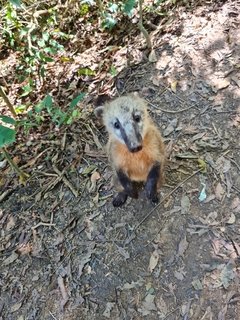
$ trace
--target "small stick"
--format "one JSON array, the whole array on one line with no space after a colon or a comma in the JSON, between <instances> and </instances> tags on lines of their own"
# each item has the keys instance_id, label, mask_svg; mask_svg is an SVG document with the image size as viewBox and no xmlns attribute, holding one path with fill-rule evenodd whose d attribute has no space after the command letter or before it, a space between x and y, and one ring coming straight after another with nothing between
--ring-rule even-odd
<instances>
[{"instance_id":1,"label":"small stick","mask_svg":"<svg viewBox=\"0 0 240 320\"><path fill-rule=\"evenodd\" d=\"M144 36L146 40L148 49L151 49L152 47L151 40L149 35L147 31L143 25L143 19L142 6L143 0L139 0L139 21L138 26L140 30Z\"/></svg>"},{"instance_id":2,"label":"small stick","mask_svg":"<svg viewBox=\"0 0 240 320\"><path fill-rule=\"evenodd\" d=\"M34 230L41 226L55 226L55 224L42 222L40 222L35 226L30 229Z\"/></svg>"},{"instance_id":3,"label":"small stick","mask_svg":"<svg viewBox=\"0 0 240 320\"><path fill-rule=\"evenodd\" d=\"M0 85L0 96L1 96L8 107L13 116L16 117L17 115L15 110L12 104L5 93L2 87Z\"/></svg>"},{"instance_id":4,"label":"small stick","mask_svg":"<svg viewBox=\"0 0 240 320\"><path fill-rule=\"evenodd\" d=\"M65 184L71 191L74 195L76 197L78 197L78 191L76 190L75 189L73 186L64 175L63 171L62 173L53 163L53 168L54 170L62 180Z\"/></svg>"}]
</instances>

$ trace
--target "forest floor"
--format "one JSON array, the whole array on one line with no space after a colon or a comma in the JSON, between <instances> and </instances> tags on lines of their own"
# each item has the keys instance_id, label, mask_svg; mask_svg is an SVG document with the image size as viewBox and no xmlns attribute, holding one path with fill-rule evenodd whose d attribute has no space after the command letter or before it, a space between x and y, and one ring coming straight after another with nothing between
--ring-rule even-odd
<instances>
[{"instance_id":1,"label":"forest floor","mask_svg":"<svg viewBox=\"0 0 240 320\"><path fill-rule=\"evenodd\" d=\"M240 92L240 1L225 1L217 4L197 6L193 11L182 10L166 30L156 29L152 34L155 52L152 59L142 61L142 51L138 49L130 51L133 59L139 59L139 63L123 69L116 79L114 89L119 95L136 90L148 101L150 114L161 130L168 150L169 160L166 169L166 182L161 191L161 202L154 208L142 194L139 200L131 199L121 208L114 208L111 202L114 191L111 187L111 172L102 146L106 141L106 134L92 114L91 103L85 119L73 124L64 132L47 132L39 138L38 134L20 150L32 155L25 164L25 169L31 168L31 177L25 186L20 186L13 172L5 168L0 213L1 234L0 251L0 319L9 320L94 319L203 320L238 320L240 316ZM116 63L122 64L122 54L119 50L116 54Z\"/></svg>"}]
</instances>

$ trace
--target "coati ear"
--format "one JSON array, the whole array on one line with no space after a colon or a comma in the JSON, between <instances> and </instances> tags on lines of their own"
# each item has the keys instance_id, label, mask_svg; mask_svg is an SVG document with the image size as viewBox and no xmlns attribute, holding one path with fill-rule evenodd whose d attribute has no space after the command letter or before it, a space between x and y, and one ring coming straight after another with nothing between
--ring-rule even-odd
<instances>
[{"instance_id":1,"label":"coati ear","mask_svg":"<svg viewBox=\"0 0 240 320\"><path fill-rule=\"evenodd\" d=\"M101 120L103 115L104 108L104 104L111 99L110 98L108 95L104 94L101 95L99 95L95 101L94 106L95 104L95 108L94 113L97 118Z\"/></svg>"},{"instance_id":2,"label":"coati ear","mask_svg":"<svg viewBox=\"0 0 240 320\"><path fill-rule=\"evenodd\" d=\"M101 120L103 115L104 107L103 106L99 106L94 109L94 113L97 118Z\"/></svg>"}]
</instances>

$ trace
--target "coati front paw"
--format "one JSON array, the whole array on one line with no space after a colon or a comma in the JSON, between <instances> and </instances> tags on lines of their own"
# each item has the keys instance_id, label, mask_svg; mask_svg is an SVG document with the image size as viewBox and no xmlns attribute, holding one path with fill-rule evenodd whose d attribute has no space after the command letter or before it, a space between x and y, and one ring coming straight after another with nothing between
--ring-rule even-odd
<instances>
[{"instance_id":1,"label":"coati front paw","mask_svg":"<svg viewBox=\"0 0 240 320\"><path fill-rule=\"evenodd\" d=\"M123 205L126 201L128 196L125 192L119 192L114 198L112 202L114 207L119 207Z\"/></svg>"},{"instance_id":2,"label":"coati front paw","mask_svg":"<svg viewBox=\"0 0 240 320\"><path fill-rule=\"evenodd\" d=\"M147 198L153 202L154 204L158 203L159 199L157 193L156 188L152 186L153 185L147 183L145 187L145 191Z\"/></svg>"}]
</instances>

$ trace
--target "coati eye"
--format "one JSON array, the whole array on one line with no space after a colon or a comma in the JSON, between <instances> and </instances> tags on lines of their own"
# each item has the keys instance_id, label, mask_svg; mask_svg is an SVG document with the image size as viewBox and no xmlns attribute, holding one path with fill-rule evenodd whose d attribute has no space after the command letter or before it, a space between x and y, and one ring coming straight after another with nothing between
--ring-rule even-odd
<instances>
[{"instance_id":1,"label":"coati eye","mask_svg":"<svg viewBox=\"0 0 240 320\"><path fill-rule=\"evenodd\" d=\"M117 120L114 124L114 127L117 129L121 128L120 127L119 121L118 123Z\"/></svg>"},{"instance_id":2,"label":"coati eye","mask_svg":"<svg viewBox=\"0 0 240 320\"><path fill-rule=\"evenodd\" d=\"M139 115L134 115L134 119L137 123L141 121L141 116Z\"/></svg>"}]
</instances>

